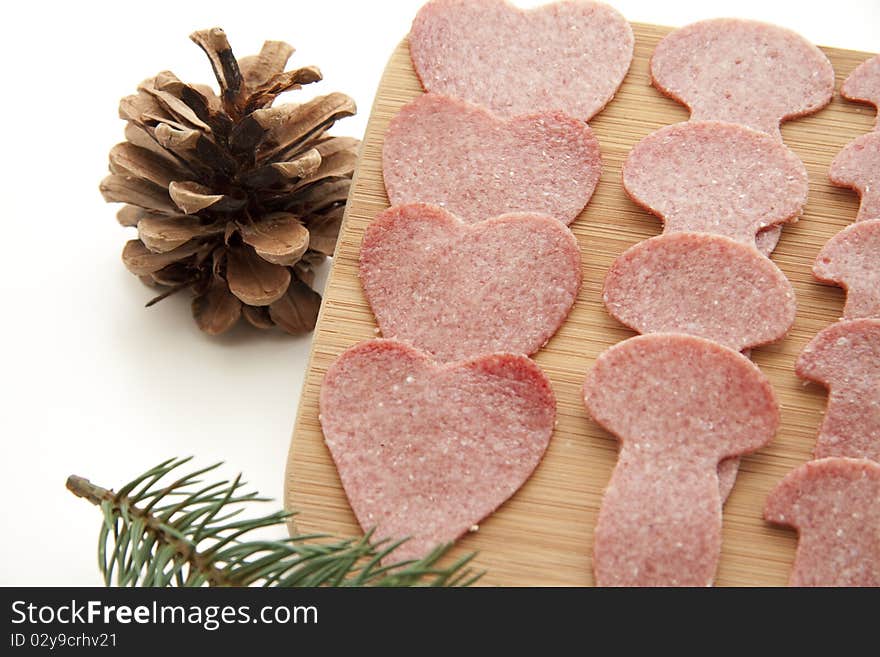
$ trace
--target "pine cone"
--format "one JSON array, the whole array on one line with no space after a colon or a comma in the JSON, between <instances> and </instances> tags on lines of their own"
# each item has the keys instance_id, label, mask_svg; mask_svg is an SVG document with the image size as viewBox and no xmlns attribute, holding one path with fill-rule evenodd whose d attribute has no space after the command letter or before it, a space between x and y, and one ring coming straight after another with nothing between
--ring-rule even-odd
<instances>
[{"instance_id":1,"label":"pine cone","mask_svg":"<svg viewBox=\"0 0 880 657\"><path fill-rule=\"evenodd\" d=\"M127 242L122 257L127 269L163 291L149 305L187 287L195 293L191 311L200 328L210 334L223 333L242 317L257 328L280 327L292 334L314 329L321 298L313 289L314 267L333 253L356 159L357 140L325 134L337 119L355 114L355 103L345 94L332 93L301 104L271 105L279 94L322 79L315 66L284 72L293 48L284 42L267 41L259 54L236 61L223 30L216 28L192 33L191 38L208 55L220 88L219 96L208 86L186 84L167 70L139 84L137 94L121 99L119 111L126 124L124 141L110 151L110 174L99 186L106 201L128 203L116 216L123 226L137 227L138 239Z\"/></svg>"}]
</instances>

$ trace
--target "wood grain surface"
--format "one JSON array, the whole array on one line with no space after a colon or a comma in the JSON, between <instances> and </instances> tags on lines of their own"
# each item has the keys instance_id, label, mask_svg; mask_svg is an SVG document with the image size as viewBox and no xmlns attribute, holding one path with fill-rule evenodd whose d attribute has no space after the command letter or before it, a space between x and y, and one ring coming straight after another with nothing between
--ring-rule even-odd
<instances>
[{"instance_id":1,"label":"wood grain surface","mask_svg":"<svg viewBox=\"0 0 880 657\"><path fill-rule=\"evenodd\" d=\"M686 110L650 86L649 56L669 28L635 24L635 54L631 69L616 97L590 124L601 143L603 162L602 178L588 207L571 226L582 251L583 285L571 316L535 360L551 378L558 401L558 426L545 457L535 474L503 507L455 545L454 555L477 550L476 566L487 571L483 585L592 585L592 535L602 495L616 460L617 442L588 418L580 394L584 374L604 349L634 334L607 315L601 300L602 280L613 259L630 246L660 232L660 221L628 199L621 185L621 165L632 146L658 128L688 119ZM809 201L801 221L786 228L772 258L794 284L798 303L797 320L784 342L754 350L754 360L771 380L781 404L782 427L770 446L744 459L736 485L724 509L723 549L716 580L718 585L785 585L797 542L793 532L765 524L761 517L765 496L788 471L809 459L826 400L824 388L803 384L792 371L796 357L810 337L840 317L843 300L842 290L815 282L810 265L824 242L855 218L859 200L853 192L832 186L827 179L828 164L844 145L873 126L874 108L849 102L836 95L832 103L815 115L786 123L781 130L785 141L807 165L810 181ZM288 459L285 486L285 507L295 511L298 531L360 535L321 432L317 404L322 378L329 364L346 348L378 335L356 273L363 231L375 215L388 206L381 175L381 149L388 122L402 106L421 93L404 39L394 51L377 91L319 320ZM870 54L826 48L839 84Z\"/></svg>"}]
</instances>

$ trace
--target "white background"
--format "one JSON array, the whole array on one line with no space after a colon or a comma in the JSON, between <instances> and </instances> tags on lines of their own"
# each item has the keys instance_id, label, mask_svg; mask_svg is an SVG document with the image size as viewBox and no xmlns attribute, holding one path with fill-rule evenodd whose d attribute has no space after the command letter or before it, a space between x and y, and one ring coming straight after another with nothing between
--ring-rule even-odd
<instances>
[{"instance_id":1,"label":"white background","mask_svg":"<svg viewBox=\"0 0 880 657\"><path fill-rule=\"evenodd\" d=\"M117 102L143 79L167 68L192 83L213 81L206 57L186 36L195 29L223 26L238 56L256 53L264 39L284 39L297 47L293 64L319 64L326 80L305 95L341 90L356 98L361 114L338 124L337 133L361 137L385 61L408 27L422 0L377 1L353 0L198 2L151 0L146 2L18 3L0 19L0 59L4 66L0 126L3 175L0 276L2 378L0 382L0 437L3 445L0 508L0 585L99 585L95 553L99 511L64 490L66 476L75 472L107 487L116 487L160 460L173 455L196 455L200 464L225 459L227 475L240 471L262 493L280 499L284 465L311 337L292 338L280 333L258 333L244 326L219 339L202 335L192 322L186 293L145 310L142 305L154 294L121 266L120 251L131 235L114 221L116 206L105 205L98 191L110 146L122 139L123 122L117 118ZM796 30L818 44L880 52L880 0L836 0L832 2L771 2L767 0L610 0L630 20L677 26L708 17L735 16L771 21Z\"/></svg>"}]
</instances>

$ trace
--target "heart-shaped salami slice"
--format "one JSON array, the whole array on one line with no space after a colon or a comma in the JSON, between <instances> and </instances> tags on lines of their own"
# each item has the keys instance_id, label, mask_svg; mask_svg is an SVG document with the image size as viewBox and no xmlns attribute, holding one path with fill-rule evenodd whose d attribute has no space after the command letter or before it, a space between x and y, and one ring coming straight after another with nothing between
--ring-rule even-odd
<instances>
[{"instance_id":1,"label":"heart-shaped salami slice","mask_svg":"<svg viewBox=\"0 0 880 657\"><path fill-rule=\"evenodd\" d=\"M633 147L623 167L623 186L634 201L663 219L665 232L703 232L724 235L754 246L759 231L798 219L807 200L808 178L805 166L794 153L774 137L738 124L715 121L691 121L664 127L650 135Z\"/></svg>"},{"instance_id":2,"label":"heart-shaped salami slice","mask_svg":"<svg viewBox=\"0 0 880 657\"><path fill-rule=\"evenodd\" d=\"M527 357L508 354L493 354L454 364L440 365L421 352L396 341L372 340L348 349L329 367L320 393L320 419L327 444L354 513L364 530L375 529L375 539L409 539L393 556L398 560L422 557L439 544L452 542L493 512L521 487L538 465L548 445L555 423L555 398L546 375Z\"/></svg>"},{"instance_id":3,"label":"heart-shaped salami slice","mask_svg":"<svg viewBox=\"0 0 880 657\"><path fill-rule=\"evenodd\" d=\"M441 360L452 361L499 351L530 354L541 348L563 323L577 296L581 280L580 256L576 239L563 224L549 216L533 214L509 214L468 225L440 207L419 204L392 207L379 214L367 228L361 251L360 274L363 287L384 337L403 340Z\"/></svg>"},{"instance_id":4,"label":"heart-shaped salami slice","mask_svg":"<svg viewBox=\"0 0 880 657\"><path fill-rule=\"evenodd\" d=\"M651 58L651 72L654 84L659 90L688 107L694 120L721 120L746 125L780 138L779 122L818 111L830 102L834 87L834 73L831 63L822 51L799 35L787 29L755 21L736 19L712 19L695 23L672 32L658 44Z\"/></svg>"},{"instance_id":5,"label":"heart-shaped salami slice","mask_svg":"<svg viewBox=\"0 0 880 657\"><path fill-rule=\"evenodd\" d=\"M599 144L589 127L581 121L556 113L534 114L503 120L479 107L437 94L425 94L405 106L391 122L383 147L383 176L391 205L420 202L441 206L468 223L510 212L536 212L550 215L569 225L587 204L599 179L601 168Z\"/></svg>"},{"instance_id":6,"label":"heart-shaped salami slice","mask_svg":"<svg viewBox=\"0 0 880 657\"><path fill-rule=\"evenodd\" d=\"M538 112L558 111L586 122L610 101L626 74L632 59L634 39L630 25L617 11L602 3L579 0L552 3L529 11L521 10L502 0L432 0L421 9L413 22L409 42L414 67L425 89L481 106L500 116L508 117Z\"/></svg>"}]
</instances>

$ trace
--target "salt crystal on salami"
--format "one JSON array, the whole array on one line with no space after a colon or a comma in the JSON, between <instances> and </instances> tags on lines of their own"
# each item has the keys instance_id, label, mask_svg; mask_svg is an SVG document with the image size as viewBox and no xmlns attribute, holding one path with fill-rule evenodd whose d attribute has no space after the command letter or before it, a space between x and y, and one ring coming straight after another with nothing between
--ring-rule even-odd
<instances>
[{"instance_id":1,"label":"salt crystal on salami","mask_svg":"<svg viewBox=\"0 0 880 657\"><path fill-rule=\"evenodd\" d=\"M503 0L432 0L423 6L414 20L409 38L412 62L425 90L464 100L483 107L500 116L508 117L539 112L557 111L587 122L610 101L626 74L632 60L634 39L630 25L616 10L602 3L580 0L557 2L526 11L517 8Z\"/></svg>"},{"instance_id":2,"label":"salt crystal on salami","mask_svg":"<svg viewBox=\"0 0 880 657\"><path fill-rule=\"evenodd\" d=\"M548 446L555 422L555 399L548 379L528 357L509 354L484 355L460 363L439 365L425 354L399 342L373 339L348 349L329 367L320 392L320 419L326 442L357 520L365 531L375 528L375 540L411 538L394 553L394 560L418 559L438 545L454 541L491 514L530 477Z\"/></svg>"},{"instance_id":3,"label":"salt crystal on salami","mask_svg":"<svg viewBox=\"0 0 880 657\"><path fill-rule=\"evenodd\" d=\"M795 370L798 376L829 388L827 406L814 452L815 459L834 456L872 459L880 462L880 319L858 319L838 322L822 330L804 349L797 360Z\"/></svg>"},{"instance_id":4,"label":"salt crystal on salami","mask_svg":"<svg viewBox=\"0 0 880 657\"><path fill-rule=\"evenodd\" d=\"M880 109L880 54L872 58L864 62L855 69L845 81L841 88L841 95L850 100L872 104ZM880 115L874 129L880 131Z\"/></svg>"},{"instance_id":5,"label":"salt crystal on salami","mask_svg":"<svg viewBox=\"0 0 880 657\"><path fill-rule=\"evenodd\" d=\"M444 209L422 203L391 207L378 215L366 230L360 257L360 279L384 337L404 340L440 360L451 361L497 351L531 354L540 349L563 323L575 300L581 283L581 265L578 244L571 231L555 218L537 214L506 214L468 225Z\"/></svg>"},{"instance_id":6,"label":"salt crystal on salami","mask_svg":"<svg viewBox=\"0 0 880 657\"><path fill-rule=\"evenodd\" d=\"M391 122L383 144L383 176L391 205L420 202L442 206L468 223L510 212L534 212L551 215L566 224L571 223L587 204L599 179L601 168L599 143L586 123L555 112L499 119L485 109L437 94L424 94L401 109Z\"/></svg>"},{"instance_id":7,"label":"salt crystal on salami","mask_svg":"<svg viewBox=\"0 0 880 657\"><path fill-rule=\"evenodd\" d=\"M795 528L798 532L798 544L789 584L796 587L880 587L880 464L866 459L827 458L806 463L786 476L768 497L764 514L766 521Z\"/></svg>"},{"instance_id":8,"label":"salt crystal on salami","mask_svg":"<svg viewBox=\"0 0 880 657\"><path fill-rule=\"evenodd\" d=\"M594 567L598 586L709 586L713 581L721 546L721 502L717 466L722 459L751 452L767 444L778 427L778 407L770 384L758 368L742 354L706 339L680 334L656 334L631 338L608 349L599 356L584 385L584 400L591 415L598 423L620 439L621 447L618 461L602 502L595 532Z\"/></svg>"},{"instance_id":9,"label":"salt crystal on salami","mask_svg":"<svg viewBox=\"0 0 880 657\"><path fill-rule=\"evenodd\" d=\"M843 315L845 319L867 318L871 317L880 318L880 218L850 225L830 239L821 250L813 266L813 273L820 280L840 285L847 291L847 295Z\"/></svg>"},{"instance_id":10,"label":"salt crystal on salami","mask_svg":"<svg viewBox=\"0 0 880 657\"><path fill-rule=\"evenodd\" d=\"M717 121L691 121L665 127L651 134L633 147L623 166L623 185L631 199L663 219L665 232L704 232L724 235L753 246L760 231L797 220L807 200L808 180L806 168L798 157L780 141L764 133L736 124ZM771 234L764 234L763 248L774 247Z\"/></svg>"},{"instance_id":11,"label":"salt crystal on salami","mask_svg":"<svg viewBox=\"0 0 880 657\"><path fill-rule=\"evenodd\" d=\"M713 19L695 23L672 32L657 45L651 60L651 72L654 84L662 92L690 108L692 120L714 119L743 124L780 138L779 125L781 121L816 112L831 101L834 85L834 71L828 58L816 47L794 32L774 25L743 19Z\"/></svg>"},{"instance_id":12,"label":"salt crystal on salami","mask_svg":"<svg viewBox=\"0 0 880 657\"><path fill-rule=\"evenodd\" d=\"M781 271L753 247L723 236L700 233L668 233L636 244L615 260L605 278L604 300L609 313L624 324L641 333L678 332L708 338L738 351L773 342L782 338L793 323L796 309L792 286Z\"/></svg>"},{"instance_id":13,"label":"salt crystal on salami","mask_svg":"<svg viewBox=\"0 0 880 657\"><path fill-rule=\"evenodd\" d=\"M861 197L860 207L856 219L858 221L873 219L880 219L880 130L860 136L848 144L833 160L829 170L829 178L834 184L855 190Z\"/></svg>"}]
</instances>

